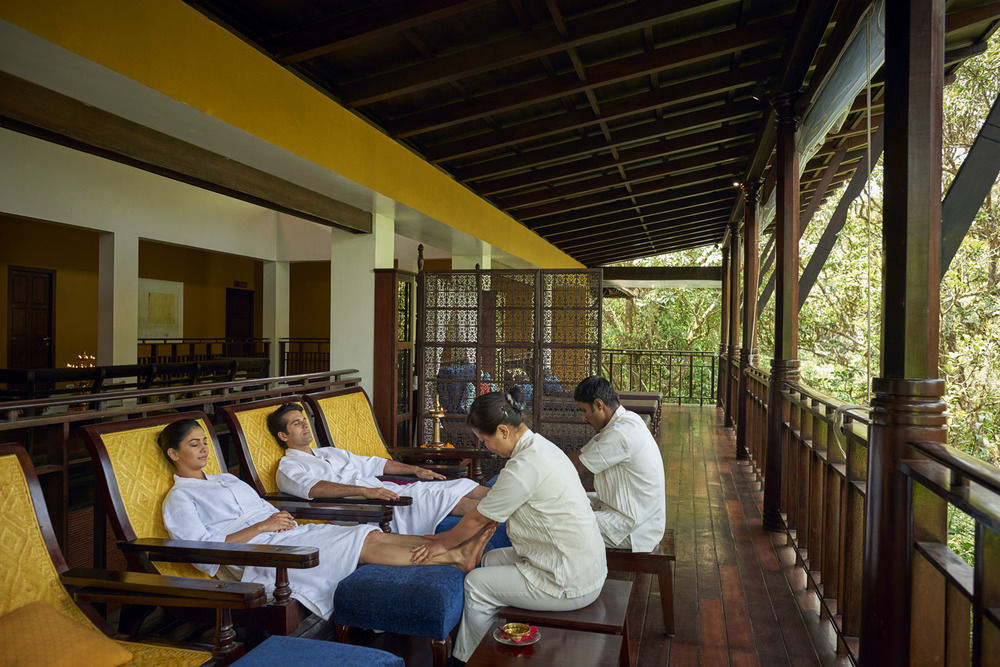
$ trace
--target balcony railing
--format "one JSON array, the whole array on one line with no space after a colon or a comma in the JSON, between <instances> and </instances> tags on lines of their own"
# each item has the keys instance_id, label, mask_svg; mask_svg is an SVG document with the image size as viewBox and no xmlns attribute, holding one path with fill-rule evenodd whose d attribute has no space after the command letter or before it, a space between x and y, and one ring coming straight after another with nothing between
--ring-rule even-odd
<instances>
[{"instance_id":1,"label":"balcony railing","mask_svg":"<svg viewBox=\"0 0 1000 667\"><path fill-rule=\"evenodd\" d=\"M909 560L898 565L905 570L911 598L909 605L899 600L899 621L910 628L910 664L986 664L1000 654L1000 471L947 445L933 442L912 442L896 472L907 477ZM780 511L787 534L821 604L824 617L831 619L843 649L856 665L860 657L859 639L862 623L862 589L865 551L869 421L861 411L799 383L789 383L780 391L782 409ZM763 476L767 457L768 374L752 366L747 372L747 444L754 467ZM949 547L948 513L961 513L974 528L974 550L969 563Z\"/></svg>"},{"instance_id":2,"label":"balcony railing","mask_svg":"<svg viewBox=\"0 0 1000 667\"><path fill-rule=\"evenodd\" d=\"M285 375L318 372L322 372L330 369L330 339L316 338L285 338L279 340L280 374Z\"/></svg>"},{"instance_id":3,"label":"balcony railing","mask_svg":"<svg viewBox=\"0 0 1000 667\"><path fill-rule=\"evenodd\" d=\"M715 402L717 389L717 356L711 352L652 350L602 349L602 372L619 392L660 392L664 401L700 405Z\"/></svg>"},{"instance_id":4,"label":"balcony railing","mask_svg":"<svg viewBox=\"0 0 1000 667\"><path fill-rule=\"evenodd\" d=\"M222 358L268 358L270 353L270 340L263 338L231 339L227 338L167 338L159 339L146 338L138 339L137 364L158 364L180 362L207 361Z\"/></svg>"}]
</instances>

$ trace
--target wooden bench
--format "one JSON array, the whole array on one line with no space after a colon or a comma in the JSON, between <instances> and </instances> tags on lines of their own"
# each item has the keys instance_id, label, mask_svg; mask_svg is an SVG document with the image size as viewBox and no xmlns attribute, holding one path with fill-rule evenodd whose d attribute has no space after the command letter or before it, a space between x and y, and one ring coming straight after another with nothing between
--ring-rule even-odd
<instances>
[{"instance_id":1,"label":"wooden bench","mask_svg":"<svg viewBox=\"0 0 1000 667\"><path fill-rule=\"evenodd\" d=\"M499 617L509 622L523 622L539 626L619 636L623 639L619 655L619 662L622 667L627 667L631 664L629 652L629 631L627 623L627 611L632 589L632 582L611 579L607 579L600 595L594 602L580 609L572 611L547 611L531 610L513 607L502 607L498 612Z\"/></svg>"},{"instance_id":2,"label":"wooden bench","mask_svg":"<svg viewBox=\"0 0 1000 667\"><path fill-rule=\"evenodd\" d=\"M492 630L485 636L467 663L467 667L500 667L521 665L526 660L534 660L538 665L577 667L584 665L603 665L612 664L621 654L622 637L608 634L601 634L548 627L540 631L542 636L537 643L524 646L511 646L499 643L494 639Z\"/></svg>"},{"instance_id":3,"label":"wooden bench","mask_svg":"<svg viewBox=\"0 0 1000 667\"><path fill-rule=\"evenodd\" d=\"M659 583L664 628L667 635L673 636L675 632L672 593L672 568L671 563L675 561L674 538L673 530L667 529L659 545L651 552L636 552L614 549L606 549L607 565L609 571L647 573L655 575Z\"/></svg>"}]
</instances>

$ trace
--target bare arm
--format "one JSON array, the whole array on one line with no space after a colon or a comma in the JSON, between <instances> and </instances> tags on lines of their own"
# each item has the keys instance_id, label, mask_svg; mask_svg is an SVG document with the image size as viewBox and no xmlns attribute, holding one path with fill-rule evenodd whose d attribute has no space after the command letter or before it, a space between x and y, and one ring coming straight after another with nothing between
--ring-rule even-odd
<instances>
[{"instance_id":1,"label":"bare arm","mask_svg":"<svg viewBox=\"0 0 1000 667\"><path fill-rule=\"evenodd\" d=\"M414 475L422 479L435 479L442 480L446 479L443 475L421 467L402 463L391 459L386 461L384 469L384 474L393 475L398 475L402 474L409 475Z\"/></svg>"},{"instance_id":2,"label":"bare arm","mask_svg":"<svg viewBox=\"0 0 1000 667\"><path fill-rule=\"evenodd\" d=\"M287 511L281 511L273 514L264 520L227 536L225 542L246 543L258 535L267 532L282 532L298 526L295 520Z\"/></svg>"},{"instance_id":3,"label":"bare arm","mask_svg":"<svg viewBox=\"0 0 1000 667\"><path fill-rule=\"evenodd\" d=\"M310 488L310 498L336 498L352 496L360 496L370 499L396 500L400 497L395 493L387 489L379 487L366 487L349 485L326 481L319 481Z\"/></svg>"},{"instance_id":4,"label":"bare arm","mask_svg":"<svg viewBox=\"0 0 1000 667\"><path fill-rule=\"evenodd\" d=\"M575 451L568 455L570 460L579 473L582 474L590 471L581 461L580 458L580 451Z\"/></svg>"}]
</instances>

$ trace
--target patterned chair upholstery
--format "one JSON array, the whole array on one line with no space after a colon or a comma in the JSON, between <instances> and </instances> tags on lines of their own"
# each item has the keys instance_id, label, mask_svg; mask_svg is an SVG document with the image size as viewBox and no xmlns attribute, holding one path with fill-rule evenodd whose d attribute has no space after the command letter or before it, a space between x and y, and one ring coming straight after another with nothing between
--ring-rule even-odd
<instances>
[{"instance_id":1,"label":"patterned chair upholstery","mask_svg":"<svg viewBox=\"0 0 1000 667\"><path fill-rule=\"evenodd\" d=\"M60 574L68 569L54 537L36 476L25 453L22 460L12 446L1 446L0 451L0 560L5 564L0 573L0 616L35 601L45 602L78 623L98 631L97 627L77 605L60 581ZM129 665L200 665L212 658L211 653L186 649L120 641L117 642L134 655ZM32 485L38 490L32 494Z\"/></svg>"}]
</instances>

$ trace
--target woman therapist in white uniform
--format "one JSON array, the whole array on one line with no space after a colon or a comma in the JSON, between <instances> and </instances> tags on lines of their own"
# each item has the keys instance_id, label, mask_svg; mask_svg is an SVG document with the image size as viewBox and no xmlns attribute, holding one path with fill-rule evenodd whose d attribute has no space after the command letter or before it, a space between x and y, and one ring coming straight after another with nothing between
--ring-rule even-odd
<instances>
[{"instance_id":1,"label":"woman therapist in white uniform","mask_svg":"<svg viewBox=\"0 0 1000 667\"><path fill-rule=\"evenodd\" d=\"M487 448L508 460L487 496L450 531L429 537L433 542L413 548L413 563L423 563L462 543L494 523L507 521L507 533L513 546L487 552L480 567L469 573L465 580L465 607L453 654L458 660L467 661L488 631L497 623L497 609L509 605L527 609L565 611L584 607L598 598L607 574L604 543L588 499L575 468L563 451L545 438L531 431L523 422L521 413L525 406L523 392L517 386L506 394L494 392L479 396L472 405L466 421Z\"/></svg>"}]
</instances>

